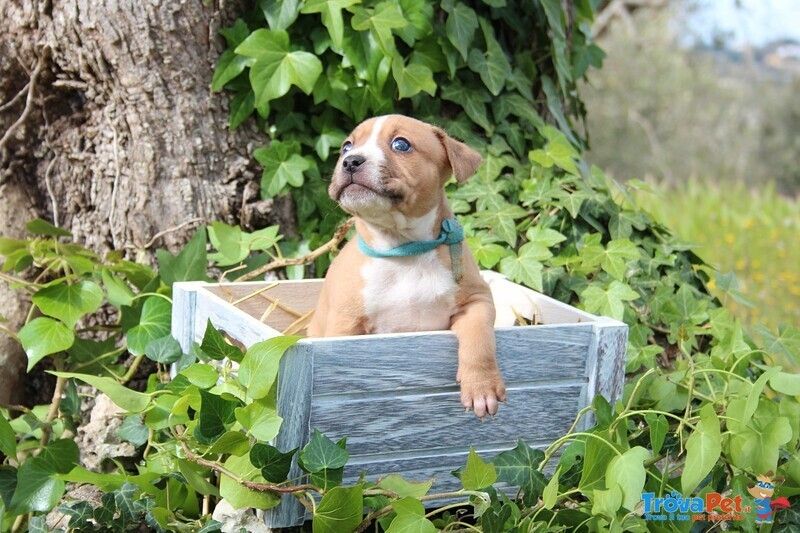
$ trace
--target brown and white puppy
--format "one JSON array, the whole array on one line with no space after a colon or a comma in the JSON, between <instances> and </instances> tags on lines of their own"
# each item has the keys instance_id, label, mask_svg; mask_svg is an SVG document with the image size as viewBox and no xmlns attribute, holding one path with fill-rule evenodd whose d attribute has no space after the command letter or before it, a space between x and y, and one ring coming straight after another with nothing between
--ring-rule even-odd
<instances>
[{"instance_id":1,"label":"brown and white puppy","mask_svg":"<svg viewBox=\"0 0 800 533\"><path fill-rule=\"evenodd\" d=\"M429 252L408 257L372 258L362 253L354 238L345 246L328 271L319 303L308 329L309 336L336 336L452 329L459 340L457 381L461 384L461 403L480 417L497 412L498 401L505 401L506 391L496 363L494 329L495 310L488 285L481 279L478 268L467 247L463 245L463 277L457 282L451 267L450 246L443 244ZM409 242L435 240L440 234L443 220L454 217L444 193L444 184L454 175L460 183L470 177L482 162L480 155L464 144L451 138L441 129L405 116L389 115L369 119L360 124L344 142L329 189L329 195L356 219L356 230L367 245L378 250L387 250Z\"/></svg>"}]
</instances>

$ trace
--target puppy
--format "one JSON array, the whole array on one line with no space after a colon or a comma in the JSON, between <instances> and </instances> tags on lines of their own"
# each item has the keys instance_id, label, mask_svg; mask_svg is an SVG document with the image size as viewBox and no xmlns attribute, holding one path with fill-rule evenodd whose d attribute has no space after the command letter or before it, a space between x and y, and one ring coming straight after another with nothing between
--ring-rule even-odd
<instances>
[{"instance_id":1,"label":"puppy","mask_svg":"<svg viewBox=\"0 0 800 533\"><path fill-rule=\"evenodd\" d=\"M349 241L333 262L327 274L319 303L308 329L309 336L336 336L452 329L459 341L457 381L461 384L461 403L480 417L497 413L498 402L505 401L506 391L496 363L494 330L495 310L489 286L480 278L478 267L466 246L462 246L463 234L445 197L443 185L454 175L462 183L475 172L483 160L477 152L449 136L441 129L405 116L389 115L366 120L353 131L343 144L328 192L331 198L354 217L358 238Z\"/></svg>"}]
</instances>

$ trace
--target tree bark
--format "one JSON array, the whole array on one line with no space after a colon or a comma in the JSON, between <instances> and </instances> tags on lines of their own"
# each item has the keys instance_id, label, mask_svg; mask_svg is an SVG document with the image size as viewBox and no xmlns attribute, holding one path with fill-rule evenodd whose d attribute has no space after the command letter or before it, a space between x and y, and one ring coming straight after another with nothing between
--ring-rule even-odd
<instances>
[{"instance_id":1,"label":"tree bark","mask_svg":"<svg viewBox=\"0 0 800 533\"><path fill-rule=\"evenodd\" d=\"M251 120L232 132L227 129L228 96L211 94L210 83L215 63L224 46L216 31L244 11L240 2L221 2L207 5L199 0L0 0L0 137L0 234L19 237L27 220L40 215L73 232L76 240L100 253L124 248L129 256L152 257L146 247L180 248L200 223L218 220L250 229L281 223L284 232L293 232L295 221L290 199L260 200L258 182L261 173L250 157L253 148L267 141ZM0 313L19 323L19 313L0 303Z\"/></svg>"}]
</instances>

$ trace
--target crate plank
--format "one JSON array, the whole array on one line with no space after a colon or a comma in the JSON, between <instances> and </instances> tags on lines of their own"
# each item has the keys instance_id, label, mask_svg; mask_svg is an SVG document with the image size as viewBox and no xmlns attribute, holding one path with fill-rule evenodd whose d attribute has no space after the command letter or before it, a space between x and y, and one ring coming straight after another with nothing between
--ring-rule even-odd
<instances>
[{"instance_id":1,"label":"crate plank","mask_svg":"<svg viewBox=\"0 0 800 533\"><path fill-rule=\"evenodd\" d=\"M352 456L383 452L403 452L414 449L445 448L513 441L518 438L533 440L564 433L571 425L577 411L583 385L582 380L541 386L510 387L507 391L508 404L502 406L496 420L483 422L461 406L457 386L446 392L414 394L390 397L354 399L348 396L343 400L336 400L333 396L314 400L311 412L311 426L318 429L334 440L347 436L348 449Z\"/></svg>"},{"instance_id":2,"label":"crate plank","mask_svg":"<svg viewBox=\"0 0 800 533\"><path fill-rule=\"evenodd\" d=\"M337 394L343 391L373 392L450 386L454 384L457 367L457 340L452 332L424 333L317 339L313 341L316 364L314 370L314 395ZM593 334L591 323L571 326L538 326L503 328L496 330L499 367L506 382L558 379L567 377L582 378L586 375L585 368L586 353Z\"/></svg>"}]
</instances>

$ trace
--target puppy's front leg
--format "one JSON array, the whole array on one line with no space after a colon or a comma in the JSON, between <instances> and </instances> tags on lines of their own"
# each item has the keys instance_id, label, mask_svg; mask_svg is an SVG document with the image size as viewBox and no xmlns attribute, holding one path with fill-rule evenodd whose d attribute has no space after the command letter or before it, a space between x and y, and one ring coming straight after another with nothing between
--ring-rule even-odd
<instances>
[{"instance_id":1,"label":"puppy's front leg","mask_svg":"<svg viewBox=\"0 0 800 533\"><path fill-rule=\"evenodd\" d=\"M493 415L497 413L498 403L506 399L505 385L498 369L493 325L495 310L490 295L488 300L480 295L475 295L462 305L460 311L451 319L451 330L455 332L459 342L457 379L461 387L461 403L468 409L473 409L476 416L483 418L486 414Z\"/></svg>"}]
</instances>

